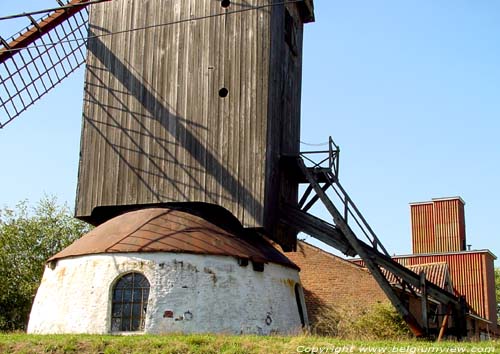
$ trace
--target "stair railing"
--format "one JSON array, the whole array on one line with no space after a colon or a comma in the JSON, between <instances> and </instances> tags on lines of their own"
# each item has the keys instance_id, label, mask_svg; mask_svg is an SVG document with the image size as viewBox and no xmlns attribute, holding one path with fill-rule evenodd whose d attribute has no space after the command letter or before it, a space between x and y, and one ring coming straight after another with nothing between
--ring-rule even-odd
<instances>
[{"instance_id":1,"label":"stair railing","mask_svg":"<svg viewBox=\"0 0 500 354\"><path fill-rule=\"evenodd\" d=\"M352 228L353 222L374 248L389 256L389 254L358 208L340 183L339 178L339 168L340 148L331 137L329 137L328 150L316 151L306 151L299 153L302 158L307 168L320 180L324 182L324 192L331 186L337 198L340 200L344 220ZM312 191L309 186L298 205L306 211L319 199L315 196L306 205L306 201Z\"/></svg>"}]
</instances>

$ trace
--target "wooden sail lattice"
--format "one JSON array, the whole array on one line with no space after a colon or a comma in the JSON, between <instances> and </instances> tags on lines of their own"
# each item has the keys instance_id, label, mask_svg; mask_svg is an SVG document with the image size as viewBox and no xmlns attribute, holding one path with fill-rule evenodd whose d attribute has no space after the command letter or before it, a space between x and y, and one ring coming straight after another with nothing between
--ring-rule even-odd
<instances>
[{"instance_id":1,"label":"wooden sail lattice","mask_svg":"<svg viewBox=\"0 0 500 354\"><path fill-rule=\"evenodd\" d=\"M29 15L25 15L30 24L8 39L1 38L0 42L0 128L2 128L20 115L82 65L86 57L85 40L87 36L88 12L84 6L76 6L72 8L66 8L54 11L37 20ZM85 2L80 0L72 0L66 4L60 3L64 7Z\"/></svg>"}]
</instances>

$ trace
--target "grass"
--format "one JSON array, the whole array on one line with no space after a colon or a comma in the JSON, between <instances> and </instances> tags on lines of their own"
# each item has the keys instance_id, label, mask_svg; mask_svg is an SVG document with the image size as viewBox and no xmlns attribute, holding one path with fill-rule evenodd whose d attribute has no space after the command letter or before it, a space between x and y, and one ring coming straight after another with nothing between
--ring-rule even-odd
<instances>
[{"instance_id":1,"label":"grass","mask_svg":"<svg viewBox=\"0 0 500 354\"><path fill-rule=\"evenodd\" d=\"M170 335L156 336L152 335L136 336L80 335L30 335L18 333L14 334L0 334L0 353L18 353L29 354L51 353L56 354L63 353L130 354L134 353L183 354L214 354L219 353L232 354L317 353L322 349L324 353L360 353L367 352L390 353L500 353L500 342L462 343L451 342L437 343L421 341L360 341L338 340L333 338L309 336L242 336L208 335Z\"/></svg>"}]
</instances>

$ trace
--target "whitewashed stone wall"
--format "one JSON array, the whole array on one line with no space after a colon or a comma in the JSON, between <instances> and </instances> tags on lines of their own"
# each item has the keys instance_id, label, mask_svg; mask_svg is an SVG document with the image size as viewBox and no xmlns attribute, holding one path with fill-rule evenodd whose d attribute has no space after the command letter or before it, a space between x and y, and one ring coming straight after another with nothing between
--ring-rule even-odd
<instances>
[{"instance_id":1,"label":"whitewashed stone wall","mask_svg":"<svg viewBox=\"0 0 500 354\"><path fill-rule=\"evenodd\" d=\"M301 324L294 289L295 284L299 283L299 276L296 270L276 264L265 264L264 272L254 272L251 261L247 267L239 266L236 258L216 256L163 253L90 255L59 260L53 270L47 266L31 312L28 333L110 333L111 303L112 286L120 275L133 271L139 272L146 276L151 286L145 324L145 333L165 333L169 332L192 333L208 332L217 333L250 334L293 333L301 331ZM164 318L166 311L173 311L173 318ZM303 310L306 315L304 302L301 294Z\"/></svg>"}]
</instances>

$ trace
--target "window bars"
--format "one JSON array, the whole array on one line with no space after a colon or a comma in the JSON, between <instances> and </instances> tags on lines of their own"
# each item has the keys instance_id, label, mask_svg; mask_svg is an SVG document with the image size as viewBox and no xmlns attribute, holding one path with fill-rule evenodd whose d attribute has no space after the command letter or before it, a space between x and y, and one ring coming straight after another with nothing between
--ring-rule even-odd
<instances>
[{"instance_id":1,"label":"window bars","mask_svg":"<svg viewBox=\"0 0 500 354\"><path fill-rule=\"evenodd\" d=\"M145 317L147 309L150 287L149 282L145 276L139 273L127 273L119 279L113 288L112 305L111 332L143 331L145 326Z\"/></svg>"},{"instance_id":2,"label":"window bars","mask_svg":"<svg viewBox=\"0 0 500 354\"><path fill-rule=\"evenodd\" d=\"M85 62L86 52L85 48L88 29L88 9L83 6L59 10L48 14L37 20L26 14L31 24L7 40L0 38L0 128L11 122L72 73ZM71 0L67 5L83 2L80 0ZM62 7L66 5L61 2Z\"/></svg>"}]
</instances>

